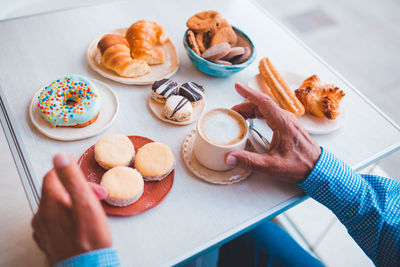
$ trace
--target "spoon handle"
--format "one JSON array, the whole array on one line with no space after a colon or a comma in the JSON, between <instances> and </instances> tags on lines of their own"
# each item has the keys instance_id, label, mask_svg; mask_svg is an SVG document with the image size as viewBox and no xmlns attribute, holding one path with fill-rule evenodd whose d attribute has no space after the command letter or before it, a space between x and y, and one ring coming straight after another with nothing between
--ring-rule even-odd
<instances>
[{"instance_id":1,"label":"spoon handle","mask_svg":"<svg viewBox=\"0 0 400 267\"><path fill-rule=\"evenodd\" d=\"M270 148L270 142L257 130L254 126L250 126L249 129L256 133L263 142L266 147L267 150L271 149Z\"/></svg>"}]
</instances>

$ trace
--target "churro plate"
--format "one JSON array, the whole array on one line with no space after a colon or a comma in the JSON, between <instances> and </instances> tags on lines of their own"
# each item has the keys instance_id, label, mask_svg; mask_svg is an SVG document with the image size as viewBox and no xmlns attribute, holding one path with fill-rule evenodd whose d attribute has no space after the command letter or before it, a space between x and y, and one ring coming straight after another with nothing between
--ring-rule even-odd
<instances>
[{"instance_id":1,"label":"churro plate","mask_svg":"<svg viewBox=\"0 0 400 267\"><path fill-rule=\"evenodd\" d=\"M328 134L337 130L341 128L344 123L345 119L345 109L343 103L341 103L340 112L339 116L335 120L331 120L324 118L317 117L309 114L306 114L299 118L300 123L306 131L310 134L319 135ZM279 72L291 89L294 90L300 87L300 86L307 77L303 75L296 73L288 71ZM263 87L267 86L258 73L257 75L253 76L248 83L248 86L256 90L263 92Z\"/></svg>"}]
</instances>

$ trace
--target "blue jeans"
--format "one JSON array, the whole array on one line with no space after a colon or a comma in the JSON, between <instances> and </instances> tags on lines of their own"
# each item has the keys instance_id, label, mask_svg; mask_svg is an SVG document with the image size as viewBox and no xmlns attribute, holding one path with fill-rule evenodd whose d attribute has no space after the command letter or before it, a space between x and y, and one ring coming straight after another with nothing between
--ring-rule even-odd
<instances>
[{"instance_id":1,"label":"blue jeans","mask_svg":"<svg viewBox=\"0 0 400 267\"><path fill-rule=\"evenodd\" d=\"M220 248L218 264L219 267L251 267L266 266L272 267L295 266L320 267L324 265L305 250L285 231L279 226L271 221L267 221L246 233L221 246Z\"/></svg>"}]
</instances>

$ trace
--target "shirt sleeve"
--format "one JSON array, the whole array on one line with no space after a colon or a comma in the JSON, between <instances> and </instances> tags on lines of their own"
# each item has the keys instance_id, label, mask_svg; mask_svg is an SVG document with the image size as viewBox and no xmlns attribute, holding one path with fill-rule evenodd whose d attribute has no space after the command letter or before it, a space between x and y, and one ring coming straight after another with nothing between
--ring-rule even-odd
<instances>
[{"instance_id":1,"label":"shirt sleeve","mask_svg":"<svg viewBox=\"0 0 400 267\"><path fill-rule=\"evenodd\" d=\"M119 259L116 250L111 248L103 248L105 249L100 249L92 251L82 254L76 256L68 259L55 265L55 267L94 267L92 266L101 267L119 267L120 265Z\"/></svg>"},{"instance_id":2,"label":"shirt sleeve","mask_svg":"<svg viewBox=\"0 0 400 267\"><path fill-rule=\"evenodd\" d=\"M299 185L303 190L307 194L330 209L346 227L349 233L358 244L377 266L400 266L400 183L390 179L378 176L370 175L362 175L354 171L350 167L323 148L320 157L314 168L307 178Z\"/></svg>"}]
</instances>

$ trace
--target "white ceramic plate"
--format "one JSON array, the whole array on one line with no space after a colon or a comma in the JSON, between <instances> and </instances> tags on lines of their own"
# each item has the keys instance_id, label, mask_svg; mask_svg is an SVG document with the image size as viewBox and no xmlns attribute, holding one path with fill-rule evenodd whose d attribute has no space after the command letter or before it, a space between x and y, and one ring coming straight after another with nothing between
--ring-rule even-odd
<instances>
[{"instance_id":1,"label":"white ceramic plate","mask_svg":"<svg viewBox=\"0 0 400 267\"><path fill-rule=\"evenodd\" d=\"M324 118L317 117L309 114L305 114L305 115L299 118L300 123L308 133L318 135L328 134L339 129L344 123L345 119L345 109L342 102L341 104L339 116L335 120L331 120ZM307 77L303 75L296 73L287 71L279 72L292 90L297 89ZM262 87L266 85L259 74L258 75L253 76L248 83L248 87L249 86L254 89L263 92Z\"/></svg>"},{"instance_id":2,"label":"white ceramic plate","mask_svg":"<svg viewBox=\"0 0 400 267\"><path fill-rule=\"evenodd\" d=\"M174 45L169 38L166 43L160 47L164 50L165 54L165 61L163 64L150 66L151 68L151 72L143 76L134 78L128 78L122 77L113 71L106 68L101 64L101 56L100 52L97 47L98 42L99 42L103 35L94 39L87 49L87 59L89 64L92 69L104 77L124 84L139 85L151 84L155 81L159 80L163 78L168 78L177 72L179 65L179 59ZM110 32L116 34L125 35L127 28L122 28Z\"/></svg>"},{"instance_id":3,"label":"white ceramic plate","mask_svg":"<svg viewBox=\"0 0 400 267\"><path fill-rule=\"evenodd\" d=\"M148 103L150 109L158 119L159 119L166 122L177 125L188 125L193 123L197 121L201 116L205 110L206 108L206 101L204 96L202 101L195 107L193 107L193 111L189 121L179 122L167 119L164 115L164 108L165 104L160 103L156 102L150 95Z\"/></svg>"},{"instance_id":4,"label":"white ceramic plate","mask_svg":"<svg viewBox=\"0 0 400 267\"><path fill-rule=\"evenodd\" d=\"M118 98L111 88L104 83L97 80L91 79L91 80L102 97L102 103L99 115L96 121L89 125L81 128L67 127L57 127L53 128L48 122L43 119L37 106L38 97L43 88L37 91L34 95L31 101L29 111L30 118L34 126L43 134L53 139L64 141L71 141L85 139L99 134L109 127L114 120L118 112L119 106Z\"/></svg>"}]
</instances>

